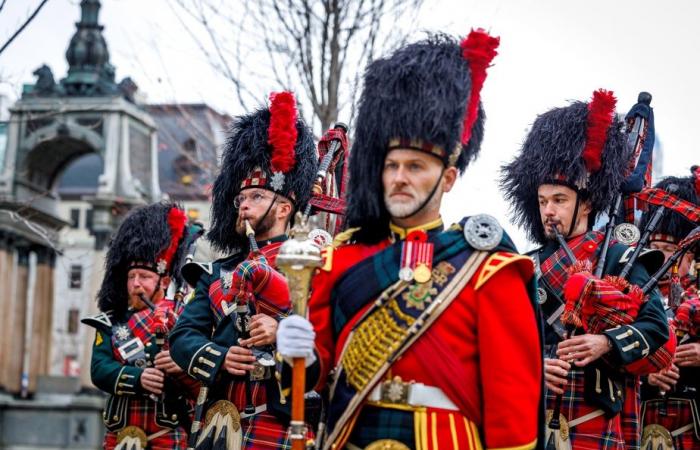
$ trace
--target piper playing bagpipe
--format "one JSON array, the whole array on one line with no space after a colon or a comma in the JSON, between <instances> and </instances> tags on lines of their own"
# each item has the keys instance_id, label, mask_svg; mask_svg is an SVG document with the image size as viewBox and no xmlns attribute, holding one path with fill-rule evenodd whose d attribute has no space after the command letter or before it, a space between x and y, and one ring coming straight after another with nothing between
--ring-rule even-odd
<instances>
[{"instance_id":1,"label":"piper playing bagpipe","mask_svg":"<svg viewBox=\"0 0 700 450\"><path fill-rule=\"evenodd\" d=\"M531 254L538 268L539 278L538 296L545 325L545 370L548 448L581 448L630 449L639 447L639 402L638 373L657 370L670 362L671 355L660 348L669 341L669 332L661 302L656 291L643 298L629 285L642 286L661 263L661 254L645 251L639 252L626 280L606 278L621 272L633 249L612 239L604 250L605 234L591 230L598 213L608 211L620 190L632 160L632 148L628 144L624 125L615 114L616 99L610 91L595 91L590 102L574 102L569 106L552 109L536 118L517 158L503 169L502 188L512 203L517 223L526 229L530 238L543 246ZM603 249L607 258L600 271L603 279L592 274ZM564 247L555 238L560 233L566 242ZM572 329L579 329L575 335L568 333ZM558 406L560 415L552 418ZM568 258L565 246L573 254Z\"/></svg>"},{"instance_id":2,"label":"piper playing bagpipe","mask_svg":"<svg viewBox=\"0 0 700 450\"><path fill-rule=\"evenodd\" d=\"M697 270L692 277L693 264L700 259L700 247L696 244L684 249L686 240L700 223L700 217L692 217L693 210L688 206L679 204L679 208L667 207L651 239L650 247L662 251L667 258L677 258L670 271L660 280L659 285L666 302L667 313L675 328L678 341L674 363L670 368L649 375L642 388L642 420L643 426L642 449L663 450L700 448L700 418L698 413L700 405L700 332L700 302L697 296ZM665 191L669 185L676 185L675 197L688 203L700 212L700 168L694 166L689 177L666 177L654 187ZM642 217L641 224L649 222L653 213L650 208ZM689 220L689 215L696 220Z\"/></svg>"},{"instance_id":3,"label":"piper playing bagpipe","mask_svg":"<svg viewBox=\"0 0 700 450\"><path fill-rule=\"evenodd\" d=\"M169 204L154 204L136 209L127 216L112 240L107 254L105 275L98 296L98 306L103 313L82 320L96 329L91 366L92 381L100 389L109 394L103 417L107 431L104 442L105 449L186 449L190 409L185 395L193 390L195 383L172 360L164 340L181 311L181 304L164 296L172 277L177 274L183 258L186 238L186 215L177 206Z\"/></svg>"},{"instance_id":4,"label":"piper playing bagpipe","mask_svg":"<svg viewBox=\"0 0 700 450\"><path fill-rule=\"evenodd\" d=\"M281 374L269 359L276 340L277 322L291 311L291 304L286 280L276 269L276 257L280 246L287 238L286 231L296 211L303 211L311 195L318 164L312 133L298 115L294 96L289 92L271 93L269 106L235 119L225 147L221 169L213 188L212 225L207 237L219 250L231 253L228 257L209 263L193 263L183 268L183 275L196 290L170 336L172 357L193 376L203 383L195 413L190 447L199 449L220 448L230 450L258 448L290 448L288 434L289 406L279 384L288 385L290 380L279 380ZM246 232L246 221L253 229Z\"/></svg>"},{"instance_id":5,"label":"piper playing bagpipe","mask_svg":"<svg viewBox=\"0 0 700 450\"><path fill-rule=\"evenodd\" d=\"M537 443L538 407L542 382L540 346L534 305L528 290L534 272L531 260L516 254L513 244L493 217L483 215L467 218L445 230L440 215L441 195L451 190L459 174L477 154L483 137L484 116L479 95L499 40L478 29L461 42L442 34L402 47L389 56L374 60L366 70L350 160L345 230L324 253L324 264L312 279L308 318L298 313L283 319L278 330L278 352L293 360L305 359L308 379L316 383L317 390L330 385L327 434L321 443L321 449L426 449L534 448Z\"/></svg>"}]
</instances>

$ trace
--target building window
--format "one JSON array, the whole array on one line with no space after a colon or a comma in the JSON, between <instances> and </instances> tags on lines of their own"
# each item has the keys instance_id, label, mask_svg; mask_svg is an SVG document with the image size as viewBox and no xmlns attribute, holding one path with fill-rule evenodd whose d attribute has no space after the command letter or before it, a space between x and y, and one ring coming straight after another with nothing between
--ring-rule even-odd
<instances>
[{"instance_id":1,"label":"building window","mask_svg":"<svg viewBox=\"0 0 700 450\"><path fill-rule=\"evenodd\" d=\"M80 209L76 208L74 208L70 210L70 211L71 228L78 229L80 225Z\"/></svg>"},{"instance_id":2,"label":"building window","mask_svg":"<svg viewBox=\"0 0 700 450\"><path fill-rule=\"evenodd\" d=\"M78 333L79 320L79 316L80 312L78 309L70 309L68 312L68 320L67 329L68 333L73 335Z\"/></svg>"},{"instance_id":3,"label":"building window","mask_svg":"<svg viewBox=\"0 0 700 450\"><path fill-rule=\"evenodd\" d=\"M94 210L92 209L88 209L86 213L86 219L85 228L90 232L94 231L93 230L93 224Z\"/></svg>"},{"instance_id":4,"label":"building window","mask_svg":"<svg viewBox=\"0 0 700 450\"><path fill-rule=\"evenodd\" d=\"M70 270L69 287L72 289L80 289L82 284L82 265L71 265Z\"/></svg>"}]
</instances>

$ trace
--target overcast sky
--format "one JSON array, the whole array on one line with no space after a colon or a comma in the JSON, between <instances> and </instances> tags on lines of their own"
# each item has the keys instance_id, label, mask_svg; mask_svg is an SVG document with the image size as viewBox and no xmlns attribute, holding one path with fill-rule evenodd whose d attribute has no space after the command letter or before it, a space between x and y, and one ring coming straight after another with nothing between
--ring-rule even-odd
<instances>
[{"instance_id":1,"label":"overcast sky","mask_svg":"<svg viewBox=\"0 0 700 450\"><path fill-rule=\"evenodd\" d=\"M691 164L700 164L700 154L697 147L698 118L691 115L700 103L698 51L700 47L700 2L689 0L660 1L654 0L623 1L597 0L582 1L546 0L431 0L414 26L418 38L421 30L438 30L464 35L473 27L482 27L501 37L501 46L481 95L487 115L486 134L479 159L471 165L453 192L448 195L442 212L449 223L463 216L484 212L496 216L523 249L527 246L521 232L509 224L506 203L498 192L496 182L499 167L513 157L535 117L551 107L566 105L568 100L587 100L596 88L612 89L618 97L618 111L625 113L635 101L639 90L652 92L657 134L664 147L662 166L664 175L686 175ZM118 79L131 75L151 102L206 102L220 111L232 114L241 113L228 83L213 73L175 16L166 0L104 0L100 16ZM32 72L44 62L52 68L56 79L63 78L67 68L64 54L79 17L79 0L50 0L32 24L0 57L0 92L16 100L23 83L33 83ZM40 0L8 0L0 15L0 40L5 41Z\"/></svg>"}]
</instances>

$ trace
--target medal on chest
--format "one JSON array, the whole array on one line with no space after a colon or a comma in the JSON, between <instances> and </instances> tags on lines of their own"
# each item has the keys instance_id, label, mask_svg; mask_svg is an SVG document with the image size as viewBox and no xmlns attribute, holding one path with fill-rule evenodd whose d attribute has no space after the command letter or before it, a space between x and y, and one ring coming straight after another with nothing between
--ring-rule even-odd
<instances>
[{"instance_id":1,"label":"medal on chest","mask_svg":"<svg viewBox=\"0 0 700 450\"><path fill-rule=\"evenodd\" d=\"M402 243L399 276L400 279L406 282L416 281L418 283L425 283L431 279L434 244L428 241L428 237L426 232L422 230L415 230L408 234L406 238Z\"/></svg>"}]
</instances>

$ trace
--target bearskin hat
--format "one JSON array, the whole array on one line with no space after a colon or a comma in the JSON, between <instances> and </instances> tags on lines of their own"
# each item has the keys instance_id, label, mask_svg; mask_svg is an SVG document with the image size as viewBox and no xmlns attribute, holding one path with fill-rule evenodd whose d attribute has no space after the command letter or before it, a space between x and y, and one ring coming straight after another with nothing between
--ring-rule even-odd
<instances>
[{"instance_id":1,"label":"bearskin hat","mask_svg":"<svg viewBox=\"0 0 700 450\"><path fill-rule=\"evenodd\" d=\"M388 236L390 217L383 200L382 170L387 153L394 148L407 148L426 152L442 160L445 165L455 166L462 172L479 151L483 135L484 113L479 100L487 68L495 55L499 40L478 29L461 42L443 34L432 35L426 39L401 48L388 57L375 60L368 67L364 75L364 89L360 98L353 145L349 159L349 182L347 193L346 227L361 227L353 236L359 242L376 242Z\"/></svg>"},{"instance_id":2,"label":"bearskin hat","mask_svg":"<svg viewBox=\"0 0 700 450\"><path fill-rule=\"evenodd\" d=\"M589 103L577 101L565 107L555 108L537 117L516 158L502 168L501 188L512 203L511 207L516 223L526 230L529 239L543 244L546 240L545 231L541 222L538 200L538 186L545 184L562 184L578 192L581 200L591 201L592 211L590 216L591 222L599 212L607 210L619 191L628 170L631 153L626 143L625 124L615 113L616 100L611 91L597 90Z\"/></svg>"},{"instance_id":3,"label":"bearskin hat","mask_svg":"<svg viewBox=\"0 0 700 450\"><path fill-rule=\"evenodd\" d=\"M661 220L657 228L651 238L652 241L664 241L672 243L680 242L683 239L694 229L696 225L679 213L667 208L665 209ZM700 205L700 166L691 166L691 175L687 177L678 177L670 176L663 179L656 184L655 187L666 191L670 185L677 185L677 190L672 194L676 197L696 205ZM640 228L644 229L654 213L655 208L648 208L642 215L640 222Z\"/></svg>"},{"instance_id":4,"label":"bearskin hat","mask_svg":"<svg viewBox=\"0 0 700 450\"><path fill-rule=\"evenodd\" d=\"M318 164L318 160L312 132L298 115L295 98L291 92L271 93L269 107L259 109L251 114L235 117L225 145L220 172L213 185L212 220L208 236L213 245L223 252L233 252L246 248L248 244L245 236L239 236L235 231L235 225L238 218L238 211L234 206L234 199L245 188L264 188L291 200L297 210L303 210L310 198Z\"/></svg>"},{"instance_id":5,"label":"bearskin hat","mask_svg":"<svg viewBox=\"0 0 700 450\"><path fill-rule=\"evenodd\" d=\"M99 309L104 312L111 311L118 318L126 312L128 300L127 277L130 268L140 268L150 270L162 276L178 277L184 259L187 236L187 218L183 210L174 203L157 203L133 209L124 220L111 240L105 262L105 274L97 298Z\"/></svg>"}]
</instances>

